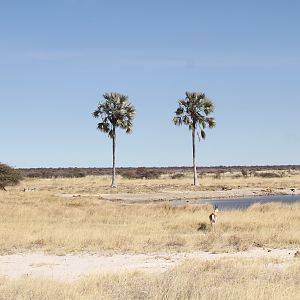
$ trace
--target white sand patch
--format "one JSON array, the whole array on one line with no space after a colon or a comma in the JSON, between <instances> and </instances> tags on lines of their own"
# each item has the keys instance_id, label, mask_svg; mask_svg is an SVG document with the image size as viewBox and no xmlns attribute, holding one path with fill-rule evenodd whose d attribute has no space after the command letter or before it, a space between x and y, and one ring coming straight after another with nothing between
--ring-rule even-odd
<instances>
[{"instance_id":1,"label":"white sand patch","mask_svg":"<svg viewBox=\"0 0 300 300\"><path fill-rule=\"evenodd\" d=\"M102 200L119 201L125 201L129 203L139 203L155 201L168 201L181 200L204 199L214 199L246 197L256 196L277 195L300 195L300 189L296 189L292 191L288 188L282 189L273 189L251 188L240 188L238 189L212 191L167 191L155 193L151 192L147 193L127 193L105 194L55 194L58 196L65 198L95 197Z\"/></svg>"},{"instance_id":2,"label":"white sand patch","mask_svg":"<svg viewBox=\"0 0 300 300\"><path fill-rule=\"evenodd\" d=\"M11 278L29 277L54 279L72 281L94 273L135 271L162 272L172 268L187 259L212 260L227 258L257 258L261 257L276 258L282 259L286 262L294 258L296 250L284 249L266 249L256 248L244 252L215 254L206 252L178 253L142 254L118 254L110 256L91 254L83 254L59 256L53 255L47 255L43 253L28 253L0 256L0 276Z\"/></svg>"}]
</instances>

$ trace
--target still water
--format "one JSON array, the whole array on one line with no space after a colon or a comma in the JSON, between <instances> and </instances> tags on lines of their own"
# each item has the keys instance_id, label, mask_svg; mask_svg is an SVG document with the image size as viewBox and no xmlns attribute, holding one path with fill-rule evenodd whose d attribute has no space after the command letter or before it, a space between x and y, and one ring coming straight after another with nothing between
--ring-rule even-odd
<instances>
[{"instance_id":1,"label":"still water","mask_svg":"<svg viewBox=\"0 0 300 300\"><path fill-rule=\"evenodd\" d=\"M256 203L260 203L263 204L273 202L291 203L300 202L300 195L277 195L273 196L255 196L251 197L233 198L216 199L202 200L204 199L198 200L188 200L190 201L182 200L174 201L173 204L178 205L189 204L187 203L194 204L206 204L217 205L220 210L237 210L235 209L243 210Z\"/></svg>"}]
</instances>

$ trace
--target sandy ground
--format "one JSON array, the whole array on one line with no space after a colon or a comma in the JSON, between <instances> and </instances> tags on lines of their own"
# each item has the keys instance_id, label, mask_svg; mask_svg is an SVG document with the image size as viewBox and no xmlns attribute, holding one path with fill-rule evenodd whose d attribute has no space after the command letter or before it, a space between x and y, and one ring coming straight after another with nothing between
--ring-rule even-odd
<instances>
[{"instance_id":1,"label":"sandy ground","mask_svg":"<svg viewBox=\"0 0 300 300\"><path fill-rule=\"evenodd\" d=\"M119 254L108 256L93 254L83 254L59 256L51 255L47 255L43 253L26 253L0 256L0 275L9 278L18 278L22 277L43 278L70 281L76 280L95 273L134 271L163 272L179 264L188 259L211 260L230 258L254 258L265 257L282 259L279 263L272 266L279 270L284 270L294 258L296 251L295 249L268 249L256 248L244 252L215 254L206 252L178 253L166 254L168 253L154 254Z\"/></svg>"},{"instance_id":2,"label":"sandy ground","mask_svg":"<svg viewBox=\"0 0 300 300\"><path fill-rule=\"evenodd\" d=\"M277 195L300 195L300 189L296 189L293 191L290 189L272 189L250 188L239 188L241 189L236 189L213 191L198 191L194 192L190 191L185 192L173 191L167 191L156 193L127 193L105 194L59 194L59 196L67 198L86 197L96 197L101 200L120 201L124 201L128 203L140 203L154 201L162 201L185 200L199 199L234 198L252 196Z\"/></svg>"}]
</instances>

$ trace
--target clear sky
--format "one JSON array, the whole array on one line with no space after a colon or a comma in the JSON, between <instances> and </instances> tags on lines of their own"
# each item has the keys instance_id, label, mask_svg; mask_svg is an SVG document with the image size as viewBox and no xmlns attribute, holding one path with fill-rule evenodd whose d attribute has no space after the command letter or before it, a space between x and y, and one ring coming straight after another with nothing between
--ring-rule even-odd
<instances>
[{"instance_id":1,"label":"clear sky","mask_svg":"<svg viewBox=\"0 0 300 300\"><path fill-rule=\"evenodd\" d=\"M111 166L111 140L104 134L96 130L97 121L91 114L104 93L113 91L127 94L137 110L133 133L129 136L118 130L117 153L117 166L173 166L192 165L191 133L187 127L176 127L171 123L178 100L184 96L185 91L204 91L215 103L216 129L207 130L207 139L197 143L197 164L201 166L232 165L300 164L300 33L300 1L295 0L279 1L223 1L185 0L153 1L131 0L124 1L78 0L0 0L0 120L1 136L0 161L16 167L100 167Z\"/></svg>"}]
</instances>

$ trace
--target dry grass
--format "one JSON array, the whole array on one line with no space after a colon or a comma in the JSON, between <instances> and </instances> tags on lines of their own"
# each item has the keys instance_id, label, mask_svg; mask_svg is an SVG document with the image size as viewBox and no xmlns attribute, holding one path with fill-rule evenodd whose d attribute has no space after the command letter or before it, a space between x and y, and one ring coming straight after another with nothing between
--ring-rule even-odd
<instances>
[{"instance_id":1,"label":"dry grass","mask_svg":"<svg viewBox=\"0 0 300 300\"><path fill-rule=\"evenodd\" d=\"M84 299L88 300L95 299L169 299L213 299L217 300L232 299L253 299L258 300L271 299L275 300L298 299L300 292L300 260L295 260L287 269L281 268L281 262L262 259L250 260L244 259L236 260L202 262L195 260L186 262L172 270L158 274L146 274L137 272L127 273L94 275L73 283L65 283L47 280L35 280L30 278L15 280L0 279L0 299L26 300L31 299Z\"/></svg>"},{"instance_id":2,"label":"dry grass","mask_svg":"<svg viewBox=\"0 0 300 300\"><path fill-rule=\"evenodd\" d=\"M70 198L62 198L54 195L63 188L65 192L74 192L83 189L89 192L94 189L101 189L107 182L102 178L93 177L81 179L48 179L24 181L23 186L30 184L38 190L24 193L20 191L21 187L13 188L8 192L0 192L0 252L7 253L29 250L40 250L58 253L89 251L98 252L140 252L209 250L220 252L245 250L252 246L287 247L300 246L300 204L286 205L279 204L257 205L245 211L221 212L216 233L211 233L208 226L208 216L211 211L212 206L190 206L174 208L167 204L150 204L123 206L105 202L94 197ZM134 181L134 185L138 186L140 181Z\"/></svg>"},{"instance_id":3,"label":"dry grass","mask_svg":"<svg viewBox=\"0 0 300 300\"><path fill-rule=\"evenodd\" d=\"M245 211L220 212L219 221L216 233L211 233L208 226L208 215L211 211L212 206L188 206L174 208L167 204L140 204L124 206L104 201L96 197L64 198L55 195L63 193L83 193L88 194L130 192L155 192L169 190L196 190L200 189L217 190L222 186L235 187L242 186L269 188L299 186L300 178L299 174L292 174L292 177L273 178L233 178L232 174L224 175L219 180L209 176L202 178L202 186L197 188L191 187L191 178L171 179L166 176L158 180L120 180L120 186L118 190L109 189L110 177L91 177L76 179L34 179L22 181L21 186L12 188L6 193L0 193L0 252L5 253L24 251L47 251L58 254L74 252L146 252L206 250L218 252L241 251L253 246L296 248L300 246L300 204L287 205L279 204L255 205ZM212 299L281 299L296 299L300 293L300 261L295 257L287 269L284 261L265 259L236 259L204 262L193 260L164 273L147 274L138 272L94 275L72 283L26 278L15 280L0 278L0 299L26 300L31 299ZM34 189L25 193L21 191L24 187Z\"/></svg>"},{"instance_id":4,"label":"dry grass","mask_svg":"<svg viewBox=\"0 0 300 300\"><path fill-rule=\"evenodd\" d=\"M254 188L283 188L300 187L300 175L297 170L292 173L287 172L285 173L279 172L284 175L279 178L264 178L251 176L244 178L238 173L234 173L228 172L221 175L220 179L214 178L214 174L204 174L200 179L201 186L196 187L192 185L193 179L192 173L186 173L184 178L175 179L171 179L169 175L162 175L160 179L153 179L149 180L139 179L128 179L118 176L118 189L110 189L111 180L111 176L89 176L81 178L33 179L26 179L17 187L11 189L16 190L21 190L27 188L56 193L88 193L92 194L99 193L127 193L177 191L183 191L220 190L223 188L241 188L245 187Z\"/></svg>"}]
</instances>

